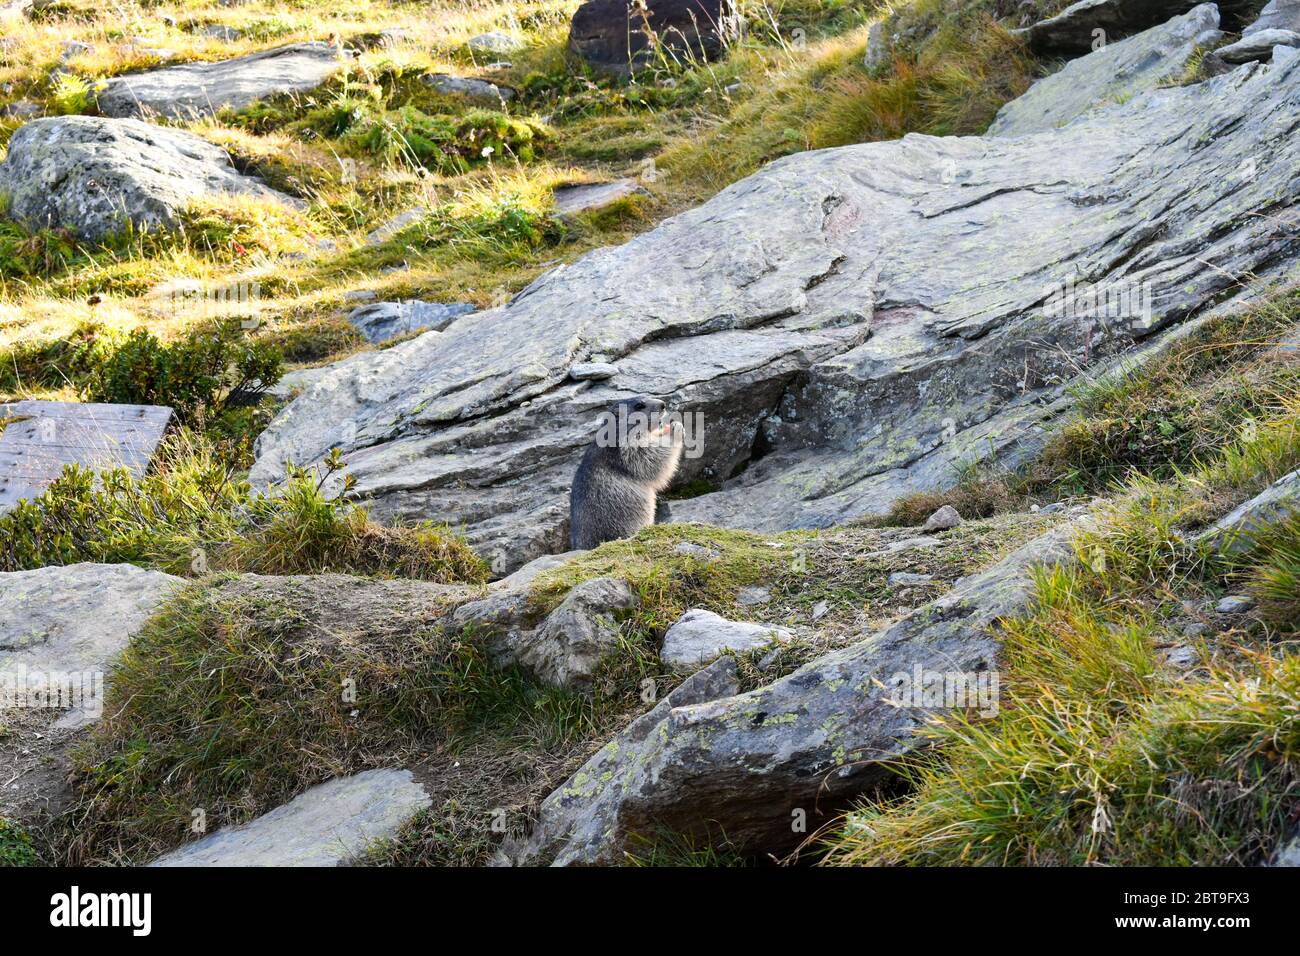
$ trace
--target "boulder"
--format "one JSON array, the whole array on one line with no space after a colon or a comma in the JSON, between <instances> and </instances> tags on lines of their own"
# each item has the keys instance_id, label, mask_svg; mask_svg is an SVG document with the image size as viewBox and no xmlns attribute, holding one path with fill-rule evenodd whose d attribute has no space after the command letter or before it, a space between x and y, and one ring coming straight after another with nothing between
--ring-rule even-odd
<instances>
[{"instance_id":1,"label":"boulder","mask_svg":"<svg viewBox=\"0 0 1300 956\"><path fill-rule=\"evenodd\" d=\"M654 37L665 58L685 61L713 58L736 33L738 22L734 0L586 0L573 15L568 41L569 49L590 66L601 71L622 75L646 65L656 57Z\"/></svg>"},{"instance_id":2,"label":"boulder","mask_svg":"<svg viewBox=\"0 0 1300 956\"><path fill-rule=\"evenodd\" d=\"M168 119L190 119L213 115L223 108L240 109L274 94L307 92L318 87L343 66L348 54L325 42L311 42L283 46L228 60L190 63L123 75L111 79L98 96L99 110L107 117L139 117L158 116Z\"/></svg>"},{"instance_id":3,"label":"boulder","mask_svg":"<svg viewBox=\"0 0 1300 956\"><path fill-rule=\"evenodd\" d=\"M377 842L394 836L405 822L433 803L423 786L407 770L379 769L334 779L308 789L288 803L245 824L222 828L200 839L161 856L149 865L157 867L273 867L328 867L349 864Z\"/></svg>"},{"instance_id":4,"label":"boulder","mask_svg":"<svg viewBox=\"0 0 1300 956\"><path fill-rule=\"evenodd\" d=\"M429 329L443 330L458 318L476 311L476 307L470 303L440 303L411 300L409 301L383 302L361 306L349 313L348 319L358 330L367 341L377 344L407 333Z\"/></svg>"},{"instance_id":5,"label":"boulder","mask_svg":"<svg viewBox=\"0 0 1300 956\"><path fill-rule=\"evenodd\" d=\"M511 660L545 683L561 688L582 689L588 686L599 665L616 652L620 635L614 612L634 609L640 601L626 581L612 578L598 578L578 584L533 632L524 634L506 651Z\"/></svg>"},{"instance_id":6,"label":"boulder","mask_svg":"<svg viewBox=\"0 0 1300 956\"><path fill-rule=\"evenodd\" d=\"M1300 32L1281 29L1268 29L1244 35L1240 40L1217 49L1214 54L1224 62L1230 64L1239 64L1254 61L1266 61L1273 57L1274 47L1300 47Z\"/></svg>"},{"instance_id":7,"label":"boulder","mask_svg":"<svg viewBox=\"0 0 1300 956\"><path fill-rule=\"evenodd\" d=\"M9 140L7 157L0 166L0 192L9 197L8 214L31 228L66 228L84 240L98 241L122 232L129 224L140 230L169 229L178 225L178 214L193 201L213 194L243 195L293 204L295 200L274 191L259 180L238 173L225 150L183 130L163 128L137 120L116 120L84 116L39 118L20 127Z\"/></svg>"},{"instance_id":8,"label":"boulder","mask_svg":"<svg viewBox=\"0 0 1300 956\"><path fill-rule=\"evenodd\" d=\"M1242 30L1244 37L1261 31L1272 30L1283 30L1300 32L1300 0L1270 0L1259 13L1257 18Z\"/></svg>"},{"instance_id":9,"label":"boulder","mask_svg":"<svg viewBox=\"0 0 1300 956\"><path fill-rule=\"evenodd\" d=\"M776 642L790 639L794 635L785 628L746 622L731 621L705 609L687 610L666 632L660 654L661 661L673 669L694 669L728 651L743 652L764 647Z\"/></svg>"},{"instance_id":10,"label":"boulder","mask_svg":"<svg viewBox=\"0 0 1300 956\"><path fill-rule=\"evenodd\" d=\"M964 580L948 595L854 645L827 655L768 686L734 696L733 659L723 657L684 685L612 741L543 802L531 835L504 845L505 858L518 865L614 864L637 846L637 839L667 831L704 844L723 832L731 843L753 853L787 851L817 829L816 813L831 814L863 792L891 778L888 763L924 745L916 732L950 700L995 710L997 686L993 679L999 646L995 622L1025 609L1033 591L1033 567L1072 559L1070 525L1038 538L986 571ZM935 703L922 692L934 675L954 692ZM982 687L977 700L956 694L959 683L969 690ZM791 826L801 813L807 830Z\"/></svg>"},{"instance_id":11,"label":"boulder","mask_svg":"<svg viewBox=\"0 0 1300 956\"><path fill-rule=\"evenodd\" d=\"M569 486L597 414L613 400L638 393L661 397L684 416L692 440L676 481L710 481L721 490L672 503L673 519L763 531L826 526L887 513L898 496L950 486L955 469L978 459L1013 468L1031 459L1072 408L1072 382L1172 340L1246 276L1275 277L1295 263L1300 235L1271 212L1300 198L1300 61L1266 67L1248 65L1196 84L1154 90L1078 117L1063 128L1017 137L909 137L787 156L622 246L598 250L543 275L506 304L338 368L284 409L259 438L251 480L262 485L282 478L285 460L310 467L339 446L356 483L349 493L382 519L431 518L459 526L500 573L566 546ZM597 356L619 368L609 380L573 381L568 370Z\"/></svg>"},{"instance_id":12,"label":"boulder","mask_svg":"<svg viewBox=\"0 0 1300 956\"><path fill-rule=\"evenodd\" d=\"M1196 0L1081 0L1051 18L1040 21L1025 29L1012 32L1024 37L1032 50L1039 55L1076 56L1095 51L1124 38L1162 23L1187 12L1197 4ZM1228 0L1217 4L1227 30L1240 29L1243 15L1248 13L1253 5L1247 0Z\"/></svg>"},{"instance_id":13,"label":"boulder","mask_svg":"<svg viewBox=\"0 0 1300 956\"><path fill-rule=\"evenodd\" d=\"M1069 62L1061 70L1035 83L1025 94L1003 106L988 129L989 136L1017 136L1057 128L1099 104L1124 99L1155 88L1183 72L1196 51L1220 39L1218 7L1205 2L1179 17Z\"/></svg>"}]
</instances>

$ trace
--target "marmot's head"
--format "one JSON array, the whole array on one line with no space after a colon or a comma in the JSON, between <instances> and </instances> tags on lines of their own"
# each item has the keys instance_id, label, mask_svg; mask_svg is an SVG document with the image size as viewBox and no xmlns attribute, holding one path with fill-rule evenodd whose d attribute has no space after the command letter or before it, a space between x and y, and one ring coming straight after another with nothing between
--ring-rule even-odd
<instances>
[{"instance_id":1,"label":"marmot's head","mask_svg":"<svg viewBox=\"0 0 1300 956\"><path fill-rule=\"evenodd\" d=\"M675 436L672 419L668 413L666 404L662 400L646 397L637 397L614 403L599 419L596 444L602 447L639 448L672 444Z\"/></svg>"}]
</instances>

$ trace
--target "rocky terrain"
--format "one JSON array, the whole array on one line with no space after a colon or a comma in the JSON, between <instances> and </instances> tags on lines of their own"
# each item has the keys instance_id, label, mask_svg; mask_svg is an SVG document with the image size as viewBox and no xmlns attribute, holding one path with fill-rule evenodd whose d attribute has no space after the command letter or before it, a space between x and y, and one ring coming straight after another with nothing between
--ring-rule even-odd
<instances>
[{"instance_id":1,"label":"rocky terrain","mask_svg":"<svg viewBox=\"0 0 1300 956\"><path fill-rule=\"evenodd\" d=\"M1049 3L758 7L650 0L656 30L632 26L625 3L435 6L431 19L380 4L368 13L209 4L139 9L124 33L86 7L14 7L0 52L3 226L0 230L0 428L17 419L76 461L71 433L41 426L43 401L159 406L172 423L148 471L70 469L0 517L0 862L159 865L1285 864L1300 806L1300 659L1292 654L1300 589L1300 296L1300 9L1293 4ZM636 394L664 399L693 439L653 528L589 552L568 552L568 486L600 411ZM0 468L36 482L28 451L0 455Z\"/></svg>"}]
</instances>

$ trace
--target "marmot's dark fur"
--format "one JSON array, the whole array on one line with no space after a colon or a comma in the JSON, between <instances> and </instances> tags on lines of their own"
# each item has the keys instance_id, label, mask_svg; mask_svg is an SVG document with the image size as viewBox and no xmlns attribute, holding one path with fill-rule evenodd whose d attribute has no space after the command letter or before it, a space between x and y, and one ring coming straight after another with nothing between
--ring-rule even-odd
<instances>
[{"instance_id":1,"label":"marmot's dark fur","mask_svg":"<svg viewBox=\"0 0 1300 956\"><path fill-rule=\"evenodd\" d=\"M609 418L581 460L571 488L570 537L572 549L591 549L606 541L629 537L655 521L657 494L668 486L678 467L683 448L683 431L680 422L664 420L665 403L657 399L639 398L616 403L606 414Z\"/></svg>"}]
</instances>

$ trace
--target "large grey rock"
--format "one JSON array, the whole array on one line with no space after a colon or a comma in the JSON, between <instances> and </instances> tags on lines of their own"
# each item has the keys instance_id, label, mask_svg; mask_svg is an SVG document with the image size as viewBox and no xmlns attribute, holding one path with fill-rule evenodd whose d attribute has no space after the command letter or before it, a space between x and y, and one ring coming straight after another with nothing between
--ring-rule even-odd
<instances>
[{"instance_id":1,"label":"large grey rock","mask_svg":"<svg viewBox=\"0 0 1300 956\"><path fill-rule=\"evenodd\" d=\"M8 214L32 228L66 228L85 240L97 241L121 232L130 224L142 230L176 227L180 211L196 199L216 194L244 195L293 203L258 180L238 173L224 150L185 131L158 127L138 120L116 120L84 116L39 118L20 127L9 140L7 157L0 166L0 193L8 197Z\"/></svg>"},{"instance_id":2,"label":"large grey rock","mask_svg":"<svg viewBox=\"0 0 1300 956\"><path fill-rule=\"evenodd\" d=\"M25 675L39 686L41 681L66 677L98 693L80 704L74 714L87 719L98 719L102 711L102 693L110 667L132 636L183 580L172 575L122 564L109 565L84 563L25 571L0 573L0 687Z\"/></svg>"},{"instance_id":3,"label":"large grey rock","mask_svg":"<svg viewBox=\"0 0 1300 956\"><path fill-rule=\"evenodd\" d=\"M1260 533L1279 522L1300 513L1300 470L1285 475L1262 492L1243 503L1198 536L1198 543L1212 550L1230 555L1246 553L1253 549Z\"/></svg>"},{"instance_id":4,"label":"large grey rock","mask_svg":"<svg viewBox=\"0 0 1300 956\"><path fill-rule=\"evenodd\" d=\"M995 621L1025 609L1033 591L1033 566L1071 560L1070 526L1043 535L987 571L962 581L951 593L851 647L828 654L769 686L734 696L715 693L690 704L669 699L626 729L543 802L532 835L504 848L516 864L609 864L619 862L638 836L652 836L661 829L701 842L724 832L728 840L752 852L786 850L817 828L813 815L832 811L891 774L884 764L924 744L915 733L942 706L907 690L915 675L922 674L921 692L932 674L954 678L952 703L958 703L956 677L978 689L979 673L987 676L981 707L996 708L995 686L988 674L998 665ZM808 829L791 827L801 810Z\"/></svg>"},{"instance_id":5,"label":"large grey rock","mask_svg":"<svg viewBox=\"0 0 1300 956\"><path fill-rule=\"evenodd\" d=\"M190 119L212 115L223 108L240 109L274 94L311 91L321 85L343 65L348 54L324 41L288 45L228 60L207 63L195 62L114 77L98 95L98 107L105 116L120 117L160 116L169 119Z\"/></svg>"},{"instance_id":6,"label":"large grey rock","mask_svg":"<svg viewBox=\"0 0 1300 956\"><path fill-rule=\"evenodd\" d=\"M538 279L505 306L464 317L439 335L423 335L326 376L285 409L259 438L254 482L279 479L285 459L309 466L338 446L357 482L351 493L383 518L437 518L461 527L501 573L565 545L569 484L598 412L619 397L648 392L704 424L701 443L683 461L677 480L720 482L722 490L673 503L673 519L763 530L822 526L884 513L901 494L947 487L960 464L994 459L1011 468L1031 458L1073 404L1068 384L1080 368L1089 375L1177 332L1245 275L1271 276L1290 267L1300 249L1300 236L1273 213L1300 195L1300 65L1248 66L1194 85L1154 90L1082 116L1060 129L1018 137L912 137L788 156L622 246L593 252ZM1044 307L1072 280L1135 293L1115 309ZM615 377L596 383L569 380L569 369L596 354L619 367Z\"/></svg>"},{"instance_id":7,"label":"large grey rock","mask_svg":"<svg viewBox=\"0 0 1300 956\"><path fill-rule=\"evenodd\" d=\"M1262 31L1278 29L1300 32L1300 0L1269 0L1254 21L1243 29L1243 37Z\"/></svg>"},{"instance_id":8,"label":"large grey rock","mask_svg":"<svg viewBox=\"0 0 1300 956\"><path fill-rule=\"evenodd\" d=\"M472 303L441 303L410 300L403 301L374 303L357 308L348 314L348 319L369 343L380 343L400 335L428 329L442 330L460 317L474 312L476 308Z\"/></svg>"},{"instance_id":9,"label":"large grey rock","mask_svg":"<svg viewBox=\"0 0 1300 956\"><path fill-rule=\"evenodd\" d=\"M665 632L660 657L662 662L675 669L697 667L728 651L744 652L792 638L792 633L785 628L748 622L731 621L705 609L690 609Z\"/></svg>"},{"instance_id":10,"label":"large grey rock","mask_svg":"<svg viewBox=\"0 0 1300 956\"><path fill-rule=\"evenodd\" d=\"M1203 3L1182 16L1068 62L1061 70L1035 83L1024 95L1005 104L995 118L988 131L989 135L1014 136L1049 130L1061 126L1099 104L1124 99L1154 88L1182 72L1197 49L1220 39L1218 7L1211 3Z\"/></svg>"},{"instance_id":11,"label":"large grey rock","mask_svg":"<svg viewBox=\"0 0 1300 956\"><path fill-rule=\"evenodd\" d=\"M1300 33L1293 30L1275 29L1267 29L1245 35L1238 41L1215 50L1215 55L1225 63L1238 64L1254 61L1267 61L1272 57L1275 47L1300 47Z\"/></svg>"},{"instance_id":12,"label":"large grey rock","mask_svg":"<svg viewBox=\"0 0 1300 956\"><path fill-rule=\"evenodd\" d=\"M246 824L224 828L158 858L149 865L159 867L193 866L326 867L347 864L379 841L393 836L403 824L433 801L408 770L380 769L328 781L301 793L290 802Z\"/></svg>"}]
</instances>

